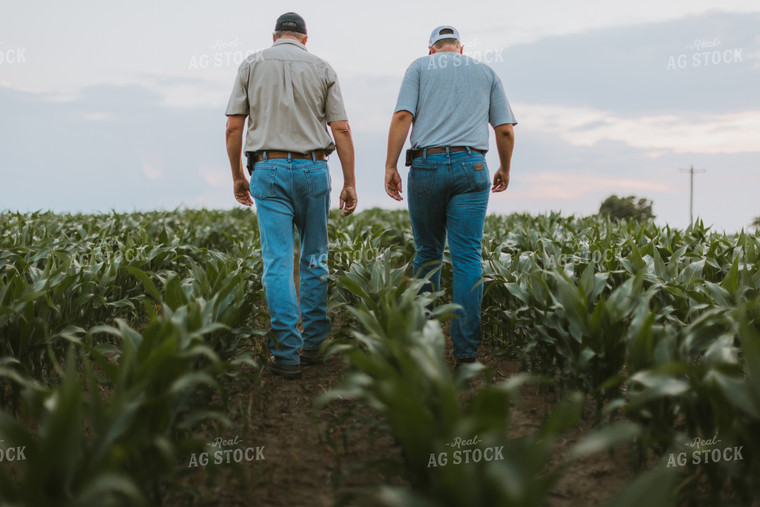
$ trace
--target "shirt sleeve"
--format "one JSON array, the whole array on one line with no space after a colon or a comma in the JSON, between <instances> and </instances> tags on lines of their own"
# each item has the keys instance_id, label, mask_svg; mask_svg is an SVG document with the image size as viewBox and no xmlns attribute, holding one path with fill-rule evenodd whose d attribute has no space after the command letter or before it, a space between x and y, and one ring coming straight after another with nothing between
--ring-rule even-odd
<instances>
[{"instance_id":1,"label":"shirt sleeve","mask_svg":"<svg viewBox=\"0 0 760 507\"><path fill-rule=\"evenodd\" d=\"M249 115L250 111L248 96L248 88L249 68L245 61L239 69L235 81L231 95L229 99L225 114L228 115Z\"/></svg>"},{"instance_id":2,"label":"shirt sleeve","mask_svg":"<svg viewBox=\"0 0 760 507\"><path fill-rule=\"evenodd\" d=\"M415 117L418 104L420 83L420 74L417 62L413 62L407 70L403 79L396 106L394 112L405 110L410 112Z\"/></svg>"},{"instance_id":3,"label":"shirt sleeve","mask_svg":"<svg viewBox=\"0 0 760 507\"><path fill-rule=\"evenodd\" d=\"M493 73L493 80L491 88L489 115L489 123L494 127L504 124L511 124L516 125L517 123L508 101L501 81L497 75Z\"/></svg>"},{"instance_id":4,"label":"shirt sleeve","mask_svg":"<svg viewBox=\"0 0 760 507\"><path fill-rule=\"evenodd\" d=\"M347 120L347 117L338 80L337 75L332 68L328 68L327 77L327 86L325 102L325 122L329 124L335 121L340 121Z\"/></svg>"}]
</instances>

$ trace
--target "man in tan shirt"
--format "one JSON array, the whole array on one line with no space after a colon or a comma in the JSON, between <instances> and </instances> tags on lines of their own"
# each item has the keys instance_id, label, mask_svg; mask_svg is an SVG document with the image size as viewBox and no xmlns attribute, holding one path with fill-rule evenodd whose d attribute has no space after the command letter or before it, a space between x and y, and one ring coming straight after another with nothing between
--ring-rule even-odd
<instances>
[{"instance_id":1,"label":"man in tan shirt","mask_svg":"<svg viewBox=\"0 0 760 507\"><path fill-rule=\"evenodd\" d=\"M326 158L335 149L342 166L344 185L340 195L340 206L345 217L356 209L353 143L336 74L330 65L306 50L307 34L304 19L292 12L281 15L276 23L272 47L252 55L240 65L226 112L228 117L226 135L227 150L231 166L236 200L247 207L256 203L264 266L263 282L270 313L272 332L269 348L275 358L270 365L271 372L286 378L300 378L300 363L316 363L320 345L330 332L330 322L326 314L328 237L327 226L331 183ZM303 326L303 334L298 330L299 306L293 275L294 225L300 237L300 316ZM242 169L243 131L247 117L248 125L245 146L250 183ZM328 124L334 139L326 132Z\"/></svg>"}]
</instances>

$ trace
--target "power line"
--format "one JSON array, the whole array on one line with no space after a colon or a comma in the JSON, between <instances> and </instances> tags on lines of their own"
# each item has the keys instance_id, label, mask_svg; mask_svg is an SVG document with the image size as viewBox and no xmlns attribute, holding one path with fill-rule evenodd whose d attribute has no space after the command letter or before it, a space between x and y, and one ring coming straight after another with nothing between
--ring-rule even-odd
<instances>
[{"instance_id":1,"label":"power line","mask_svg":"<svg viewBox=\"0 0 760 507\"><path fill-rule=\"evenodd\" d=\"M693 204L694 182L694 173L703 173L707 171L705 169L701 169L695 170L692 165L689 169L684 169L682 168L678 170L681 172L686 172L690 173L690 225L694 224L693 223Z\"/></svg>"}]
</instances>

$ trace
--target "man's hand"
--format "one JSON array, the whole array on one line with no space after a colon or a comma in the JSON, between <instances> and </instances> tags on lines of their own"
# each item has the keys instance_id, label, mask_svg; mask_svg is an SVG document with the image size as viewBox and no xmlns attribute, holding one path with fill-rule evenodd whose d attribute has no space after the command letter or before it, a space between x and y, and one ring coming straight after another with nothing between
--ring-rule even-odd
<instances>
[{"instance_id":1,"label":"man's hand","mask_svg":"<svg viewBox=\"0 0 760 507\"><path fill-rule=\"evenodd\" d=\"M386 161L385 186L386 193L392 198L398 201L403 200L401 196L402 188L402 182L400 177L396 168L401 151L405 142L413 121L413 117L412 113L406 110L401 110L394 113L389 130Z\"/></svg>"},{"instance_id":2,"label":"man's hand","mask_svg":"<svg viewBox=\"0 0 760 507\"><path fill-rule=\"evenodd\" d=\"M494 174L492 192L501 192L507 189L509 184L511 160L514 144L514 132L512 124L502 124L495 127L494 128L497 149L500 162L499 170Z\"/></svg>"},{"instance_id":3,"label":"man's hand","mask_svg":"<svg viewBox=\"0 0 760 507\"><path fill-rule=\"evenodd\" d=\"M342 211L342 216L347 216L353 213L357 206L358 201L355 188L352 186L345 186L345 184L340 194L340 209L344 211Z\"/></svg>"},{"instance_id":4,"label":"man's hand","mask_svg":"<svg viewBox=\"0 0 760 507\"><path fill-rule=\"evenodd\" d=\"M231 168L234 188L233 190L235 199L240 203L246 206L251 206L253 203L250 193L249 186L249 181L243 170L242 162L243 134L246 119L246 115L228 115L226 130L226 146Z\"/></svg>"},{"instance_id":5,"label":"man's hand","mask_svg":"<svg viewBox=\"0 0 760 507\"><path fill-rule=\"evenodd\" d=\"M355 187L355 170L354 147L350 127L347 121L342 120L329 123L333 136L337 152L341 165L344 185L340 195L340 208L342 211L342 216L347 216L354 212L358 202Z\"/></svg>"},{"instance_id":6,"label":"man's hand","mask_svg":"<svg viewBox=\"0 0 760 507\"><path fill-rule=\"evenodd\" d=\"M509 182L510 178L509 171L504 171L501 166L494 175L493 182L492 192L501 192L507 189Z\"/></svg>"},{"instance_id":7,"label":"man's hand","mask_svg":"<svg viewBox=\"0 0 760 507\"><path fill-rule=\"evenodd\" d=\"M253 205L253 200L250 193L250 184L247 178L243 177L243 179L234 179L234 194L235 198L239 203L244 205L249 206Z\"/></svg>"},{"instance_id":8,"label":"man's hand","mask_svg":"<svg viewBox=\"0 0 760 507\"><path fill-rule=\"evenodd\" d=\"M386 168L385 177L385 189L387 194L392 198L398 201L404 200L401 196L402 188L402 181L396 168L392 167L393 168Z\"/></svg>"}]
</instances>

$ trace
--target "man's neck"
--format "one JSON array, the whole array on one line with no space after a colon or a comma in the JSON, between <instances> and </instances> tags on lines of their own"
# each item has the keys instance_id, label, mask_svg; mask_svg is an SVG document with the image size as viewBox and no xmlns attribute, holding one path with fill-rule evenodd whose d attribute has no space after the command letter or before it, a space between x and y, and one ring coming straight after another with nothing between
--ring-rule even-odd
<instances>
[{"instance_id":1,"label":"man's neck","mask_svg":"<svg viewBox=\"0 0 760 507\"><path fill-rule=\"evenodd\" d=\"M303 45L305 45L305 41L300 40L296 37L287 35L283 35L275 40L275 42L289 40L297 42Z\"/></svg>"}]
</instances>

